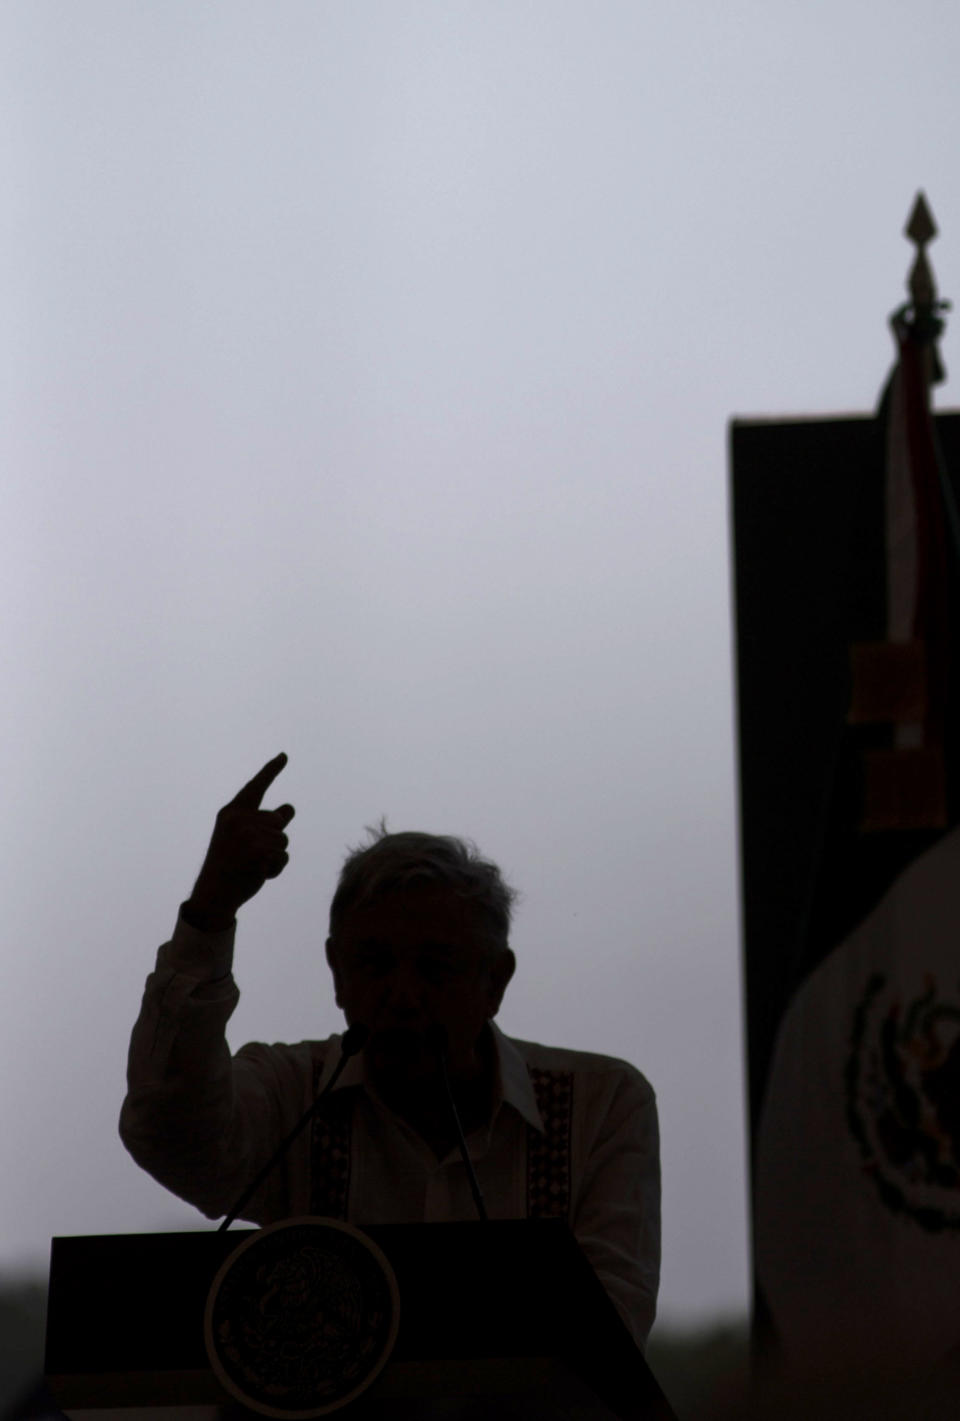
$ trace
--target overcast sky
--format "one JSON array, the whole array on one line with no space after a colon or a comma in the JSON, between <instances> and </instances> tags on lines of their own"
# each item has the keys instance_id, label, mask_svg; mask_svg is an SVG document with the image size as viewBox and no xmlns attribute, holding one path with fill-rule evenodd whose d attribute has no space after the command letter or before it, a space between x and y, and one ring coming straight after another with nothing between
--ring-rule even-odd
<instances>
[{"instance_id":1,"label":"overcast sky","mask_svg":"<svg viewBox=\"0 0 960 1421\"><path fill-rule=\"evenodd\" d=\"M615 0L346 0L342 3L8 0L0 8L0 497L3 678L2 716L4 984L0 1008L3 1169L0 1269L45 1268L50 1235L197 1227L203 1220L136 1169L116 1137L127 1041L147 971L193 881L217 807L274 752L291 756L275 797L296 803L290 869L242 913L231 1043L325 1036L339 1024L321 953L326 907L343 852L371 822L470 835L523 892L513 941L520 965L500 1018L508 1033L623 1056L648 1074L660 1097L664 1187L663 1317L688 1324L748 1305L726 430L731 415L871 411L893 355L886 317L901 300L912 251L901 231L922 186L944 235L929 252L943 295L960 297L960 7L930 0L676 0L666 7ZM941 347L949 372L960 360L953 329Z\"/></svg>"}]
</instances>

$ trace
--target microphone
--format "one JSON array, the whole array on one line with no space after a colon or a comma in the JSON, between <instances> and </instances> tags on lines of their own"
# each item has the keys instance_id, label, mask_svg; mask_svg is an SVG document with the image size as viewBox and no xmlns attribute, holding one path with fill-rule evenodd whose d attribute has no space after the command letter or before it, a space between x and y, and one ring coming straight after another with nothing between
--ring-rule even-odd
<instances>
[{"instance_id":1,"label":"microphone","mask_svg":"<svg viewBox=\"0 0 960 1421\"><path fill-rule=\"evenodd\" d=\"M485 1223L489 1220L473 1164L468 1151L462 1126L457 1109L449 1077L447 1056L448 1046L446 1029L439 1023L434 1023L425 1031L425 1040L428 1047L436 1054L440 1068L441 1079L455 1129L460 1153L466 1170L475 1206L480 1220Z\"/></svg>"},{"instance_id":2,"label":"microphone","mask_svg":"<svg viewBox=\"0 0 960 1421\"><path fill-rule=\"evenodd\" d=\"M316 1112L319 1106L338 1080L350 1058L362 1051L370 1035L369 1029L361 1023L353 1023L342 1036L340 1047L341 1054L333 1073L321 1092L317 1095L295 1126L282 1141L252 1182L244 1191L220 1225L218 1231L227 1230L282 1158Z\"/></svg>"}]
</instances>

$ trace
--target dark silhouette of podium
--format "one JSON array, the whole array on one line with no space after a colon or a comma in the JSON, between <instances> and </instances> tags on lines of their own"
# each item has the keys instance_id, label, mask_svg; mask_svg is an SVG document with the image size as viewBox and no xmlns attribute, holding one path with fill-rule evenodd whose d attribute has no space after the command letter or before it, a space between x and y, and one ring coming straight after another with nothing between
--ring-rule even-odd
<instances>
[{"instance_id":1,"label":"dark silhouette of podium","mask_svg":"<svg viewBox=\"0 0 960 1421\"><path fill-rule=\"evenodd\" d=\"M400 1325L390 1359L367 1390L333 1414L365 1421L479 1421L483 1418L571 1421L675 1421L674 1414L634 1342L565 1222L519 1221L371 1226L363 1230L385 1254L395 1273L400 1296ZM190 1418L255 1417L223 1389L208 1361L204 1339L204 1310L212 1281L228 1255L255 1230L54 1238L52 1246L46 1353L46 1378L57 1404L72 1417L110 1421L111 1415Z\"/></svg>"}]
</instances>

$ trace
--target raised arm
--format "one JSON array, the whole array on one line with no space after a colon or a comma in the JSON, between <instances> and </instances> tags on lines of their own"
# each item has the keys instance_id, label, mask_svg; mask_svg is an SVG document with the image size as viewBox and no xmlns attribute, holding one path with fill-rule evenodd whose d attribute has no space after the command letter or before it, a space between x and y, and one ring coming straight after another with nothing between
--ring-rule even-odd
<instances>
[{"instance_id":1,"label":"raised arm","mask_svg":"<svg viewBox=\"0 0 960 1421\"><path fill-rule=\"evenodd\" d=\"M291 1048L281 1053L262 1047L267 1056L255 1069L246 1054L232 1059L224 1031L240 996L231 972L236 913L266 882L280 874L288 861L287 826L295 812L288 803L276 809L262 809L263 797L286 763L285 754L273 758L219 811L209 845L192 894L182 907L172 939L159 949L155 971L148 977L128 1056L127 1091L120 1118L120 1133L132 1156L160 1182L213 1217L227 1211L276 1134L285 1128L284 1101L296 1108L299 1080L307 1090L311 1066Z\"/></svg>"}]
</instances>

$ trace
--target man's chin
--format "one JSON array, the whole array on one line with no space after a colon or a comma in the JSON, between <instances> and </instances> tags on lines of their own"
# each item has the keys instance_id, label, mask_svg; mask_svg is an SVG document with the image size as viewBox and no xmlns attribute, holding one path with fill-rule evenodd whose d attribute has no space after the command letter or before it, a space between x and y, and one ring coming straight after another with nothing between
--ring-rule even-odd
<instances>
[{"instance_id":1,"label":"man's chin","mask_svg":"<svg viewBox=\"0 0 960 1421\"><path fill-rule=\"evenodd\" d=\"M373 1033L365 1048L366 1061L375 1079L416 1081L429 1078L436 1073L437 1065L434 1052L429 1049L423 1033L406 1030L390 1030Z\"/></svg>"}]
</instances>

